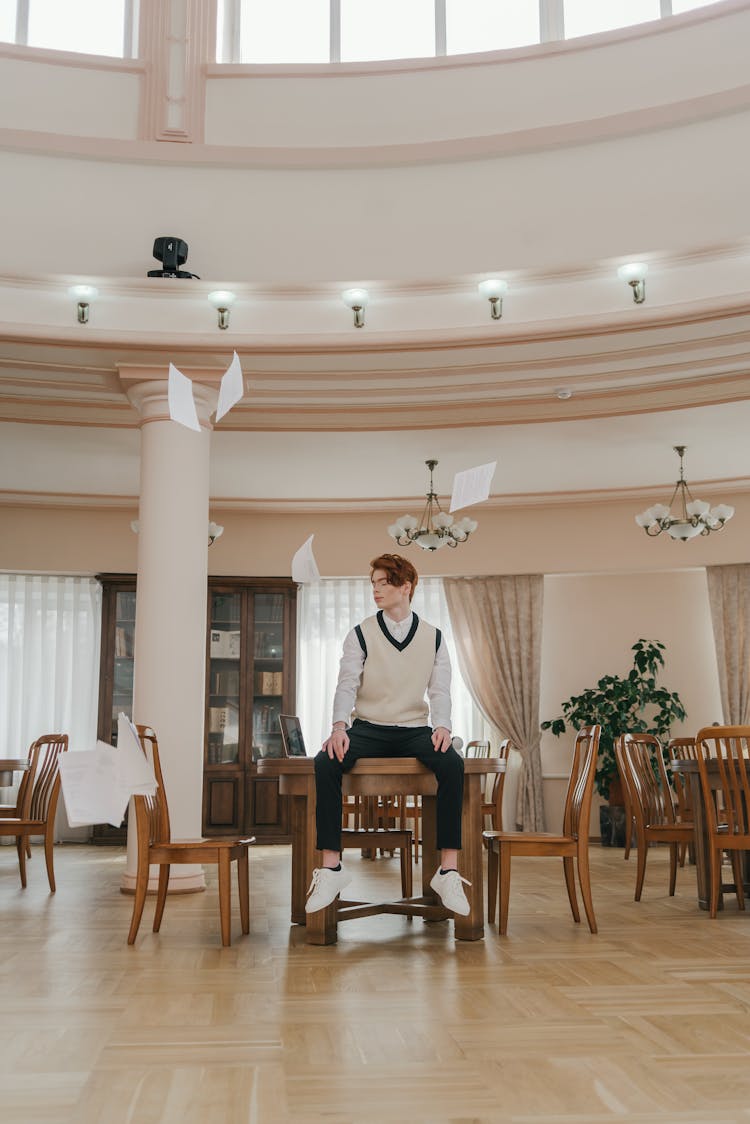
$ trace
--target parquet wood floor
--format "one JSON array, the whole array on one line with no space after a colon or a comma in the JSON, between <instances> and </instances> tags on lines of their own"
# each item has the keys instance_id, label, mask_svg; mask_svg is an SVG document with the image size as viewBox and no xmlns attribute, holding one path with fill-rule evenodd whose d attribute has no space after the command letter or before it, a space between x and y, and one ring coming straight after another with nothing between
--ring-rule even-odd
<instances>
[{"instance_id":1,"label":"parquet wood floor","mask_svg":"<svg viewBox=\"0 0 750 1124\"><path fill-rule=\"evenodd\" d=\"M598 936L570 918L559 860L514 860L508 937L488 926L484 942L455 944L450 923L428 924L389 915L344 924L336 946L308 947L302 930L288 924L290 863L288 848L255 847L251 853L251 936L242 938L235 900L232 948L220 948L214 871L207 870L210 892L169 899L161 934L152 934L153 900L149 899L135 948L125 945L132 900L118 892L125 857L121 850L69 845L56 848L57 895L48 894L41 851L35 847L27 892L19 889L15 849L0 848L0 996L0 1118L7 1124L270 1124L290 1119L308 1124L424 1123L429 1124L585 1124L750 1121L750 913L739 914L733 899L715 922L697 908L693 869L679 871L677 896L668 899L666 853L651 854L642 903L633 902L635 862L594 844L591 849ZM397 858L368 862L346 853L355 877L351 895L395 896L399 880Z\"/></svg>"}]
</instances>

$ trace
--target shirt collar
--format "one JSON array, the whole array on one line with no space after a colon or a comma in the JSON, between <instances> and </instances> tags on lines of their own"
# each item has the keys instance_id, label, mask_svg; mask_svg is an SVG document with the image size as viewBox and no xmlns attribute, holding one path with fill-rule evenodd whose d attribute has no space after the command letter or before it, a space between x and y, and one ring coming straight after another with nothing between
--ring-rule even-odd
<instances>
[{"instance_id":1,"label":"shirt collar","mask_svg":"<svg viewBox=\"0 0 750 1124\"><path fill-rule=\"evenodd\" d=\"M407 617L400 621L396 621L388 616L384 611L383 615L384 621L391 632L407 633L411 626L413 613L410 611Z\"/></svg>"}]
</instances>

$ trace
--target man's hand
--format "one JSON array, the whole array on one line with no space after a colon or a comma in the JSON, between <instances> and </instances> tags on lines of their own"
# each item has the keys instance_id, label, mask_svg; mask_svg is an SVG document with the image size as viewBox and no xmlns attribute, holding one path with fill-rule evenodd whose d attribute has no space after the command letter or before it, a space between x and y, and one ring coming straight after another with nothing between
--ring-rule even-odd
<instances>
[{"instance_id":1,"label":"man's hand","mask_svg":"<svg viewBox=\"0 0 750 1124\"><path fill-rule=\"evenodd\" d=\"M334 727L330 736L323 744L322 748L328 755L330 759L336 758L341 763L349 747L349 737L344 727Z\"/></svg>"},{"instance_id":2,"label":"man's hand","mask_svg":"<svg viewBox=\"0 0 750 1124\"><path fill-rule=\"evenodd\" d=\"M435 751L445 753L451 745L452 737L450 730L444 727L437 727L433 730L432 737L432 741Z\"/></svg>"}]
</instances>

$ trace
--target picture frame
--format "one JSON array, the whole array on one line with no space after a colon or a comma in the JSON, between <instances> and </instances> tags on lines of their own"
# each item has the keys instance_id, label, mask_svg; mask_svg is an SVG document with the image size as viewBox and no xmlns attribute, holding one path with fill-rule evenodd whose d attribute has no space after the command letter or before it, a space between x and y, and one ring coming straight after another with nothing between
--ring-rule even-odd
<instances>
[{"instance_id":1,"label":"picture frame","mask_svg":"<svg viewBox=\"0 0 750 1124\"><path fill-rule=\"evenodd\" d=\"M288 757L306 757L307 753L299 719L295 716L280 714L279 721L284 755Z\"/></svg>"}]
</instances>

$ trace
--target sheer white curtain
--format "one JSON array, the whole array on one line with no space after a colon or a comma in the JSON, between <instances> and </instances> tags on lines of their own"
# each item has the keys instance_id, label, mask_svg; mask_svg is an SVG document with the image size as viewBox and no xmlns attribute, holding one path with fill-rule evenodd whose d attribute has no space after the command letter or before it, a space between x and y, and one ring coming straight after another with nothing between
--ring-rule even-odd
<instances>
[{"instance_id":1,"label":"sheer white curtain","mask_svg":"<svg viewBox=\"0 0 750 1124\"><path fill-rule=\"evenodd\" d=\"M303 586L298 602L298 627L297 708L309 754L314 754L330 730L332 701L337 681L343 638L353 626L375 612L369 578L327 579ZM417 614L440 629L447 644L452 666L452 730L466 741L491 737L489 726L475 705L460 675L442 580L438 578L421 578L413 599L413 607Z\"/></svg>"},{"instance_id":2,"label":"sheer white curtain","mask_svg":"<svg viewBox=\"0 0 750 1124\"><path fill-rule=\"evenodd\" d=\"M8 574L0 574L0 756L23 757L35 738L45 733L68 733L70 750L93 747L96 741L101 617L101 585L93 578Z\"/></svg>"}]
</instances>

